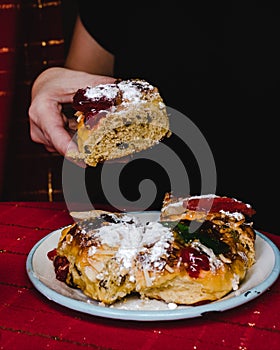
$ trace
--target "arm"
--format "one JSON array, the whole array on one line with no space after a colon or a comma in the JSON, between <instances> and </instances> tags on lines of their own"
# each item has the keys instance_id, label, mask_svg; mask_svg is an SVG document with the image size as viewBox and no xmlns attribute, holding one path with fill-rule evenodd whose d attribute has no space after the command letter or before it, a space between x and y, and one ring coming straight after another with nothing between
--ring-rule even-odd
<instances>
[{"instance_id":1,"label":"arm","mask_svg":"<svg viewBox=\"0 0 280 350\"><path fill-rule=\"evenodd\" d=\"M47 69L37 77L32 87L31 102L29 109L30 129L31 139L35 142L43 144L49 152L57 152L64 155L69 148L76 150L76 144L71 141L71 136L66 130L67 121L62 112L62 104L72 103L73 94L80 88L89 85L113 82L115 79L109 76L113 75L114 56L102 48L87 32L78 17L75 28L68 56L65 63L65 68L56 67Z\"/></svg>"},{"instance_id":2,"label":"arm","mask_svg":"<svg viewBox=\"0 0 280 350\"><path fill-rule=\"evenodd\" d=\"M76 70L78 70L93 74L113 76L114 56L107 51L99 45L91 35L87 32L78 16L76 23L69 51L68 56L65 63L65 67Z\"/></svg>"}]
</instances>

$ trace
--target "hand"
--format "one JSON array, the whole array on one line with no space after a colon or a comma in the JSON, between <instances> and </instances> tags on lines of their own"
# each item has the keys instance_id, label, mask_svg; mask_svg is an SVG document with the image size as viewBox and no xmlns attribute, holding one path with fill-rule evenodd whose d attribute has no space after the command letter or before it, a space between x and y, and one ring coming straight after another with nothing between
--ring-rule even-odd
<instances>
[{"instance_id":1,"label":"hand","mask_svg":"<svg viewBox=\"0 0 280 350\"><path fill-rule=\"evenodd\" d=\"M89 74L84 72L72 70L65 68L59 68L55 67L46 70L38 76L34 83L32 88L31 103L29 109L30 131L31 139L35 142L43 144L49 152L57 152L64 156L71 150L77 153L77 145L72 139L71 133L67 131L68 121L62 110L64 104L71 104L73 96L78 89L88 86L94 86L99 84L115 82L115 78L104 76Z\"/></svg>"}]
</instances>

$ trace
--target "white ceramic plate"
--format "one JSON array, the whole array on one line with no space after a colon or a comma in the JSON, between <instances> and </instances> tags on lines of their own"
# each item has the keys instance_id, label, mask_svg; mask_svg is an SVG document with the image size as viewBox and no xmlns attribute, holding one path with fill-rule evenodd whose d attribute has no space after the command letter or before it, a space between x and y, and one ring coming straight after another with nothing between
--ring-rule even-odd
<instances>
[{"instance_id":1,"label":"white ceramic plate","mask_svg":"<svg viewBox=\"0 0 280 350\"><path fill-rule=\"evenodd\" d=\"M26 264L27 274L37 290L49 299L59 304L72 309L92 315L115 319L142 321L174 320L198 317L210 312L227 310L243 304L257 297L264 292L275 282L279 275L280 267L280 254L278 249L275 244L264 235L256 231L256 262L253 267L249 270L245 279L242 283L237 291L232 292L218 301L199 306L178 306L155 300L141 300L136 296L128 298L123 302L118 302L111 306L104 306L84 295L81 291L68 287L65 283L61 282L56 279L52 262L47 258L47 253L56 247L61 233L62 228L52 232L41 240L33 247L28 256ZM130 215L137 216L142 222L155 221L159 219L159 212L144 212L142 213L131 213Z\"/></svg>"}]
</instances>

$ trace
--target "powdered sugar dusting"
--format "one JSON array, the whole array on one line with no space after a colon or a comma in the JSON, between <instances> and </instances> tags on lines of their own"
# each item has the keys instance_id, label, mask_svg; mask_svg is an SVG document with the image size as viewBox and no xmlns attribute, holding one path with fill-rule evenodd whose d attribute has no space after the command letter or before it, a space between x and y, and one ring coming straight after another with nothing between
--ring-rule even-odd
<instances>
[{"instance_id":1,"label":"powdered sugar dusting","mask_svg":"<svg viewBox=\"0 0 280 350\"><path fill-rule=\"evenodd\" d=\"M98 241L102 245L106 245L109 247L116 249L115 257L124 268L128 269L132 267L140 255L142 263L147 267L160 269L164 267L164 263L159 263L161 257L165 257L168 255L167 251L170 246L170 243L174 240L173 235L170 229L165 227L158 222L150 222L145 226L134 223L122 222L103 226L93 232L93 239ZM89 253L90 255L94 254L95 250L90 248Z\"/></svg>"},{"instance_id":2,"label":"powdered sugar dusting","mask_svg":"<svg viewBox=\"0 0 280 350\"><path fill-rule=\"evenodd\" d=\"M238 212L232 212L220 210L220 214L221 213L229 217L231 217L237 220L238 221L242 220L244 219L244 215L242 213Z\"/></svg>"},{"instance_id":3,"label":"powdered sugar dusting","mask_svg":"<svg viewBox=\"0 0 280 350\"><path fill-rule=\"evenodd\" d=\"M161 258L168 256L167 252L171 242L175 239L170 229L165 227L161 224L157 222L150 222L144 229L142 240L138 250L139 258L140 256L141 263L144 268L152 269L152 266L158 269L163 269L165 265L165 260Z\"/></svg>"},{"instance_id":4,"label":"powdered sugar dusting","mask_svg":"<svg viewBox=\"0 0 280 350\"><path fill-rule=\"evenodd\" d=\"M109 100L116 98L117 95L119 90L116 84L99 84L98 86L92 87L89 86L86 88L85 95L87 98L95 100L99 100L105 97L107 99L111 99Z\"/></svg>"},{"instance_id":5,"label":"powdered sugar dusting","mask_svg":"<svg viewBox=\"0 0 280 350\"><path fill-rule=\"evenodd\" d=\"M214 194L206 194L202 195L197 195L191 196L186 198L186 200L195 199L210 198L217 198L218 196Z\"/></svg>"},{"instance_id":6,"label":"powdered sugar dusting","mask_svg":"<svg viewBox=\"0 0 280 350\"><path fill-rule=\"evenodd\" d=\"M123 81L118 84L119 87L122 92L123 96L123 99L130 102L134 102L132 101L139 102L141 99L141 90L134 84L130 81Z\"/></svg>"},{"instance_id":7,"label":"powdered sugar dusting","mask_svg":"<svg viewBox=\"0 0 280 350\"><path fill-rule=\"evenodd\" d=\"M134 103L138 103L146 100L143 97L143 92L147 91L150 95L151 93L159 95L158 91L151 84L146 81L138 79L140 80L124 80L117 83L109 84L100 84L94 87L89 86L86 88L85 95L88 99L96 101L104 99L112 100L116 99L118 95L122 94L122 103L128 103L126 102ZM161 101L161 108L164 108L165 104Z\"/></svg>"}]
</instances>

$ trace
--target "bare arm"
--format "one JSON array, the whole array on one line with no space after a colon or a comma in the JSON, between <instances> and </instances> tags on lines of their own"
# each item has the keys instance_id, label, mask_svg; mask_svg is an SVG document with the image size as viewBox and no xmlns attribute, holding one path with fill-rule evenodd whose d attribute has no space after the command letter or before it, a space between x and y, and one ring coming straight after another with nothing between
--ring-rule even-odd
<instances>
[{"instance_id":1,"label":"bare arm","mask_svg":"<svg viewBox=\"0 0 280 350\"><path fill-rule=\"evenodd\" d=\"M68 56L65 63L65 67L76 70L80 70L88 73L112 76L113 74L114 56L98 44L95 40L86 30L81 22L80 18L78 16L76 23L69 51Z\"/></svg>"},{"instance_id":2,"label":"bare arm","mask_svg":"<svg viewBox=\"0 0 280 350\"><path fill-rule=\"evenodd\" d=\"M100 46L87 32L78 17L68 57L65 64L65 68L56 67L47 69L37 77L32 87L31 104L29 108L30 130L30 134L33 141L44 145L49 152L57 152L64 155L69 148L76 150L76 145L71 140L71 136L66 130L67 121L62 112L62 104L72 103L72 98L77 89L90 85L113 82L115 79L111 76L113 72L114 57Z\"/></svg>"}]
</instances>

